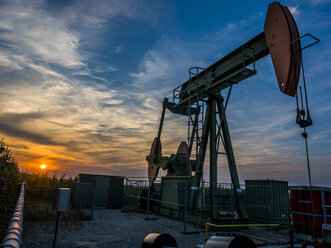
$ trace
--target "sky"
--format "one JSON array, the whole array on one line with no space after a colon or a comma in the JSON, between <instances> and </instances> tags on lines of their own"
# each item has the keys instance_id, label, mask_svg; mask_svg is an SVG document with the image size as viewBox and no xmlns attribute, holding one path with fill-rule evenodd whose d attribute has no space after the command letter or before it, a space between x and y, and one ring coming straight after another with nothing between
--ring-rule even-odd
<instances>
[{"instance_id":1,"label":"sky","mask_svg":"<svg viewBox=\"0 0 331 248\"><path fill-rule=\"evenodd\" d=\"M40 172L39 165L47 164L47 174L74 176L83 173L122 175L128 177L147 176L147 164L145 158L157 133L163 97L172 97L172 90L188 79L188 68L195 66L206 68L251 38L262 32L269 1L234 1L118 0L92 1L0 0L0 134L13 152L22 171ZM287 180L293 185L307 185L308 181L304 140L301 135L302 131L295 123L296 111L295 99L280 93L270 57L270 55L256 62L257 74L233 87L227 111L227 115L239 176L242 184L245 179L268 179ZM331 85L330 80L331 0L305 0L301 1L280 1L284 5L288 6L297 23L300 34L309 33L321 39L320 43L303 51L303 57L311 114L315 125L308 128L308 139L313 185L331 186ZM187 119L167 112L161 140L164 155L175 153L180 142L187 137ZM226 160L219 156L218 177L220 182L230 182ZM312 40L306 39L301 42L308 45ZM208 175L208 163L204 173Z\"/></svg>"}]
</instances>

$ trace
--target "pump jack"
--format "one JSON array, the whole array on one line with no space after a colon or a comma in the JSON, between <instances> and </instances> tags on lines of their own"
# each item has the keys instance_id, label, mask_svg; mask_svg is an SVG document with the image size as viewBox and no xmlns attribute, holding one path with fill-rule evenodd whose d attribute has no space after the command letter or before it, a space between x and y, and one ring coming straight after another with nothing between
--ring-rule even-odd
<instances>
[{"instance_id":1,"label":"pump jack","mask_svg":"<svg viewBox=\"0 0 331 248\"><path fill-rule=\"evenodd\" d=\"M302 50L306 48L301 48L300 36L295 21L288 8L277 2L273 2L269 6L264 26L264 31L205 69L194 67L189 70L190 75L189 80L173 90L173 101L164 98L158 134L153 142L150 153L146 158L148 162L148 175L151 185L156 180L160 168L167 171L167 175L162 177L161 208L172 210L164 213L169 214L179 208L162 202L174 202L180 205L184 203L183 194L183 185L172 179L181 177L186 178L186 189L189 188L188 208L193 214L197 214L197 196L195 192L201 185L203 178L203 169L209 137L210 191L210 201L209 208L210 218L214 221L221 219L217 203L217 161L220 143L225 149L222 153L226 155L230 172L237 214L239 219L247 219L242 197L242 192L239 181L226 115L226 108L232 86L256 74L255 62L269 54L272 60L280 91L292 97L296 96L302 60ZM162 156L161 136L166 108L176 114L187 116L189 126L188 145L184 140L180 145L176 154L172 154L170 157ZM229 87L228 95L225 101L220 92ZM308 115L306 123L312 123L308 111ZM298 114L301 119L296 121L304 122L304 116Z\"/></svg>"}]
</instances>

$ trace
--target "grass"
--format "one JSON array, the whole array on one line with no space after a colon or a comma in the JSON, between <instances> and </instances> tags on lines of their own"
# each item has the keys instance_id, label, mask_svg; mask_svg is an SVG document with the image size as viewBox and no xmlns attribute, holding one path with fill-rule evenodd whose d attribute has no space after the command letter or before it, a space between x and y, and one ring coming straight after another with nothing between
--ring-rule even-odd
<instances>
[{"instance_id":1,"label":"grass","mask_svg":"<svg viewBox=\"0 0 331 248\"><path fill-rule=\"evenodd\" d=\"M27 200L25 204L24 211L24 221L55 221L57 216L57 212L52 210L52 202L48 201L37 200L33 199L34 200ZM67 221L76 221L83 220L84 216L77 210L69 207L69 211L63 214L62 220Z\"/></svg>"},{"instance_id":2,"label":"grass","mask_svg":"<svg viewBox=\"0 0 331 248\"><path fill-rule=\"evenodd\" d=\"M0 223L0 242L2 241L5 235L9 222L11 218L12 213L7 212L2 215L1 214Z\"/></svg>"}]
</instances>

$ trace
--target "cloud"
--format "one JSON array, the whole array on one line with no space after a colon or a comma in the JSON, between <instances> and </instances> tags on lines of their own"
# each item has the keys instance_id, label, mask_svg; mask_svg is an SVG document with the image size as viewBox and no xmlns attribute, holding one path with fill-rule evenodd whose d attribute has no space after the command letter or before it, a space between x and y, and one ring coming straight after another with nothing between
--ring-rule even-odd
<instances>
[{"instance_id":1,"label":"cloud","mask_svg":"<svg viewBox=\"0 0 331 248\"><path fill-rule=\"evenodd\" d=\"M326 4L330 4L331 2L330 0L310 0L310 3L313 5Z\"/></svg>"},{"instance_id":2,"label":"cloud","mask_svg":"<svg viewBox=\"0 0 331 248\"><path fill-rule=\"evenodd\" d=\"M119 46L117 46L114 51L114 53L119 53L123 51L123 47Z\"/></svg>"},{"instance_id":3,"label":"cloud","mask_svg":"<svg viewBox=\"0 0 331 248\"><path fill-rule=\"evenodd\" d=\"M24 55L26 60L35 60L55 64L66 67L73 68L84 66L84 57L78 53L79 42L80 38L78 33L73 32L68 26L65 19L53 16L43 8L43 2L37 1L32 4L27 4L22 1L11 1L2 4L1 9L0 21L2 30L0 36L4 43L9 49L13 53ZM14 59L13 55L11 58Z\"/></svg>"},{"instance_id":4,"label":"cloud","mask_svg":"<svg viewBox=\"0 0 331 248\"><path fill-rule=\"evenodd\" d=\"M118 70L118 69L110 65L98 65L94 70L93 68L93 73L98 73L109 72L113 72Z\"/></svg>"},{"instance_id":5,"label":"cloud","mask_svg":"<svg viewBox=\"0 0 331 248\"><path fill-rule=\"evenodd\" d=\"M78 172L146 176L146 157L153 139L157 133L163 97L171 96L173 89L188 79L188 68L194 66L207 67L261 31L263 15L253 15L249 18L224 25L214 32L194 33L194 38L178 33L158 29L158 33L163 33L155 43L144 52L137 66L124 71L121 65L106 62L109 58L104 54L96 54L98 46L106 41L110 56L118 57L120 52L129 51L130 47L117 41L112 44L112 38L116 36L115 30L128 19L141 22L145 25L157 25L162 8L155 11L157 3L130 1L78 1L62 2L37 0L28 2L14 0L0 3L0 84L2 95L0 99L2 124L0 132L12 146L16 156L24 168L33 168L36 164L47 163L53 172L74 175ZM250 79L233 88L234 94L228 109L228 120L239 171L245 175L262 177L267 171L277 176L284 172L287 166L291 166L291 172L299 167L290 161L300 158L298 140L302 143L298 130L294 126L292 113L296 112L289 101L282 98L278 100L268 90L278 90L274 79L270 79L273 72L270 60L265 60L256 66L260 73L255 80L264 82L252 84ZM187 118L167 112L162 135L163 155L175 153L179 144L187 135ZM326 144L329 133L322 130L311 136L313 142ZM312 74L317 75L328 69L328 64L324 63L318 67L311 68ZM329 111L327 107L319 109L319 117ZM297 6L292 9L293 13L299 14ZM322 83L327 92L328 84ZM122 79L125 72L130 76ZM223 159L219 166L226 165ZM320 102L312 101L317 107ZM323 59L329 55L326 51Z\"/></svg>"},{"instance_id":6,"label":"cloud","mask_svg":"<svg viewBox=\"0 0 331 248\"><path fill-rule=\"evenodd\" d=\"M48 145L63 145L63 142L62 144L54 141L52 138L37 132L36 131L28 130L22 126L28 121L36 118L40 118L42 115L39 113L29 113L27 114L11 114L1 115L0 121L0 132L4 133L7 136L14 136L22 139L31 141L39 144Z\"/></svg>"},{"instance_id":7,"label":"cloud","mask_svg":"<svg viewBox=\"0 0 331 248\"><path fill-rule=\"evenodd\" d=\"M295 6L288 6L289 11L290 11L294 18L298 18L300 16L301 12L299 9L299 5Z\"/></svg>"}]
</instances>

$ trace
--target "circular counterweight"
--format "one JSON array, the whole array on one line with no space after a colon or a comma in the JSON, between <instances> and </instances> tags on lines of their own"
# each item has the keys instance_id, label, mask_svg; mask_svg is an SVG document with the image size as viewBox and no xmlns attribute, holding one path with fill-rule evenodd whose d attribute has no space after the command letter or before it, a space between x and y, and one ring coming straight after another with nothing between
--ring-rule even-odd
<instances>
[{"instance_id":1,"label":"circular counterweight","mask_svg":"<svg viewBox=\"0 0 331 248\"><path fill-rule=\"evenodd\" d=\"M152 183L156 180L160 168L156 164L152 162L148 162L148 177L150 182ZM160 141L156 136L151 147L150 156L156 156L160 157L162 153L162 146Z\"/></svg>"},{"instance_id":2,"label":"circular counterweight","mask_svg":"<svg viewBox=\"0 0 331 248\"><path fill-rule=\"evenodd\" d=\"M187 143L184 141L182 141L179 146L177 150L176 157L176 162L178 166L179 164L187 166L187 159L186 161L187 156L184 156L189 154L189 149ZM172 167L168 167L167 170L167 176L170 176L177 175Z\"/></svg>"},{"instance_id":3,"label":"circular counterweight","mask_svg":"<svg viewBox=\"0 0 331 248\"><path fill-rule=\"evenodd\" d=\"M300 36L294 19L287 7L283 6L279 2L274 2L269 5L266 20L264 26L264 31L267 43L273 64L280 89L283 93L291 96L295 96L299 80L301 63L301 53Z\"/></svg>"}]
</instances>

